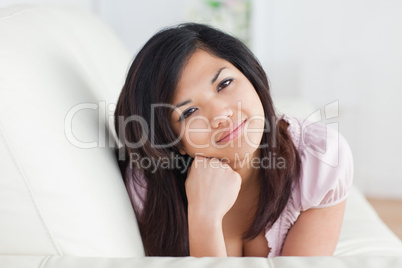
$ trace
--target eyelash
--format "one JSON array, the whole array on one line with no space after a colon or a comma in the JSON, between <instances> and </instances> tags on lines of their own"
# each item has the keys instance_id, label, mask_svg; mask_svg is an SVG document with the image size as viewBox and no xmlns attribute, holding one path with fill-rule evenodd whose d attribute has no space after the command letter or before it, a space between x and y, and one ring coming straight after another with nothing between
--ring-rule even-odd
<instances>
[{"instance_id":1,"label":"eyelash","mask_svg":"<svg viewBox=\"0 0 402 268\"><path fill-rule=\"evenodd\" d=\"M225 88L231 84L234 80L233 78L228 78L219 83L217 87L217 91L218 93ZM192 115L192 113L198 108L192 107L184 111L181 115L179 119L179 121L185 120L187 118ZM193 112L190 112L191 111Z\"/></svg>"},{"instance_id":2,"label":"eyelash","mask_svg":"<svg viewBox=\"0 0 402 268\"><path fill-rule=\"evenodd\" d=\"M219 92L223 89L230 85L233 81L235 79L231 78L229 78L224 80L220 83L219 84L217 90ZM223 84L224 86L222 89Z\"/></svg>"}]
</instances>

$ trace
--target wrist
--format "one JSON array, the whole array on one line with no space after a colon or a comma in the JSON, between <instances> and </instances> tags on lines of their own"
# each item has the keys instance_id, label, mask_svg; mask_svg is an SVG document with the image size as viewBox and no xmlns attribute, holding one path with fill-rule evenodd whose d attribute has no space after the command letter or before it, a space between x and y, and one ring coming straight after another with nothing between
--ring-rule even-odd
<instances>
[{"instance_id":1,"label":"wrist","mask_svg":"<svg viewBox=\"0 0 402 268\"><path fill-rule=\"evenodd\" d=\"M189 244L190 256L199 257L225 257L227 256L223 233L222 224L222 218L212 211L201 208L196 209L195 207L189 206L188 211Z\"/></svg>"},{"instance_id":2,"label":"wrist","mask_svg":"<svg viewBox=\"0 0 402 268\"><path fill-rule=\"evenodd\" d=\"M209 209L197 207L189 205L188 208L188 217L189 223L192 222L198 222L209 226L213 226L220 227L222 224L223 216L220 216L218 212L217 214L216 211Z\"/></svg>"}]
</instances>

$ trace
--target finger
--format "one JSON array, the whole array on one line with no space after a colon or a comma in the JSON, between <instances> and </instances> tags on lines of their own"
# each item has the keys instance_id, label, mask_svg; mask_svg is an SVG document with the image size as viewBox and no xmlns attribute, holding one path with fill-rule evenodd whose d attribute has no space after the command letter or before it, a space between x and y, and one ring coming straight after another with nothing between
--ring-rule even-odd
<instances>
[{"instance_id":1,"label":"finger","mask_svg":"<svg viewBox=\"0 0 402 268\"><path fill-rule=\"evenodd\" d=\"M193 168L193 165L195 169L196 169L200 167L204 167L206 164L207 158L205 156L201 155L195 155L195 156L191 165Z\"/></svg>"},{"instance_id":2,"label":"finger","mask_svg":"<svg viewBox=\"0 0 402 268\"><path fill-rule=\"evenodd\" d=\"M227 164L222 162L222 167L226 169L232 168Z\"/></svg>"},{"instance_id":3,"label":"finger","mask_svg":"<svg viewBox=\"0 0 402 268\"><path fill-rule=\"evenodd\" d=\"M210 159L209 157L209 161L213 163L221 163L220 159L219 159L215 157L211 157Z\"/></svg>"}]
</instances>

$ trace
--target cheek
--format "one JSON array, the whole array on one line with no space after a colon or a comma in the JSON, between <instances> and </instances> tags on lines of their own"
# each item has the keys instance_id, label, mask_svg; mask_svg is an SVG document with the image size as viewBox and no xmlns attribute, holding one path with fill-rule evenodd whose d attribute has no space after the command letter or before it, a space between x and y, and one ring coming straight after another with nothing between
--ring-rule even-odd
<instances>
[{"instance_id":1,"label":"cheek","mask_svg":"<svg viewBox=\"0 0 402 268\"><path fill-rule=\"evenodd\" d=\"M209 123L205 118L201 117L191 117L186 123L184 127L184 131L183 140L186 145L187 148L195 147L196 148L203 148L210 143L209 139L212 131Z\"/></svg>"},{"instance_id":2,"label":"cheek","mask_svg":"<svg viewBox=\"0 0 402 268\"><path fill-rule=\"evenodd\" d=\"M252 147L256 147L260 144L264 131L265 122L266 120L263 106L261 101L257 93L254 88L250 84L251 88L248 88L246 96L244 99L243 103L246 108L248 115L249 115L247 129L247 137L245 137L249 142Z\"/></svg>"},{"instance_id":3,"label":"cheek","mask_svg":"<svg viewBox=\"0 0 402 268\"><path fill-rule=\"evenodd\" d=\"M235 95L236 99L241 103L242 107L253 114L263 115L264 113L261 101L256 91L252 85L247 79L243 79L239 85Z\"/></svg>"},{"instance_id":4,"label":"cheek","mask_svg":"<svg viewBox=\"0 0 402 268\"><path fill-rule=\"evenodd\" d=\"M249 145L253 147L259 146L264 132L264 122L265 118L262 116L258 115L250 117L248 123L246 126L245 134L245 138Z\"/></svg>"},{"instance_id":5,"label":"cheek","mask_svg":"<svg viewBox=\"0 0 402 268\"><path fill-rule=\"evenodd\" d=\"M264 114L264 109L261 101L256 91L253 88L253 91L249 93L249 98L247 99L249 107L251 107L253 115L256 115L264 117L265 113ZM260 120L264 122L264 119Z\"/></svg>"}]
</instances>

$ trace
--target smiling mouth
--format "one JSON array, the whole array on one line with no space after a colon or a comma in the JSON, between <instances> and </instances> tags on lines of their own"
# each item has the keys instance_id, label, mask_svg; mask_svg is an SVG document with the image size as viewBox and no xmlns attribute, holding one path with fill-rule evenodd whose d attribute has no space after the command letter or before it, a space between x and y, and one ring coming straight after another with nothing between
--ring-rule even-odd
<instances>
[{"instance_id":1,"label":"smiling mouth","mask_svg":"<svg viewBox=\"0 0 402 268\"><path fill-rule=\"evenodd\" d=\"M244 127L245 123L247 119L246 119L232 131L229 133L224 135L221 139L217 141L217 143L221 143L226 142L233 140L238 137L241 133L241 132Z\"/></svg>"}]
</instances>

